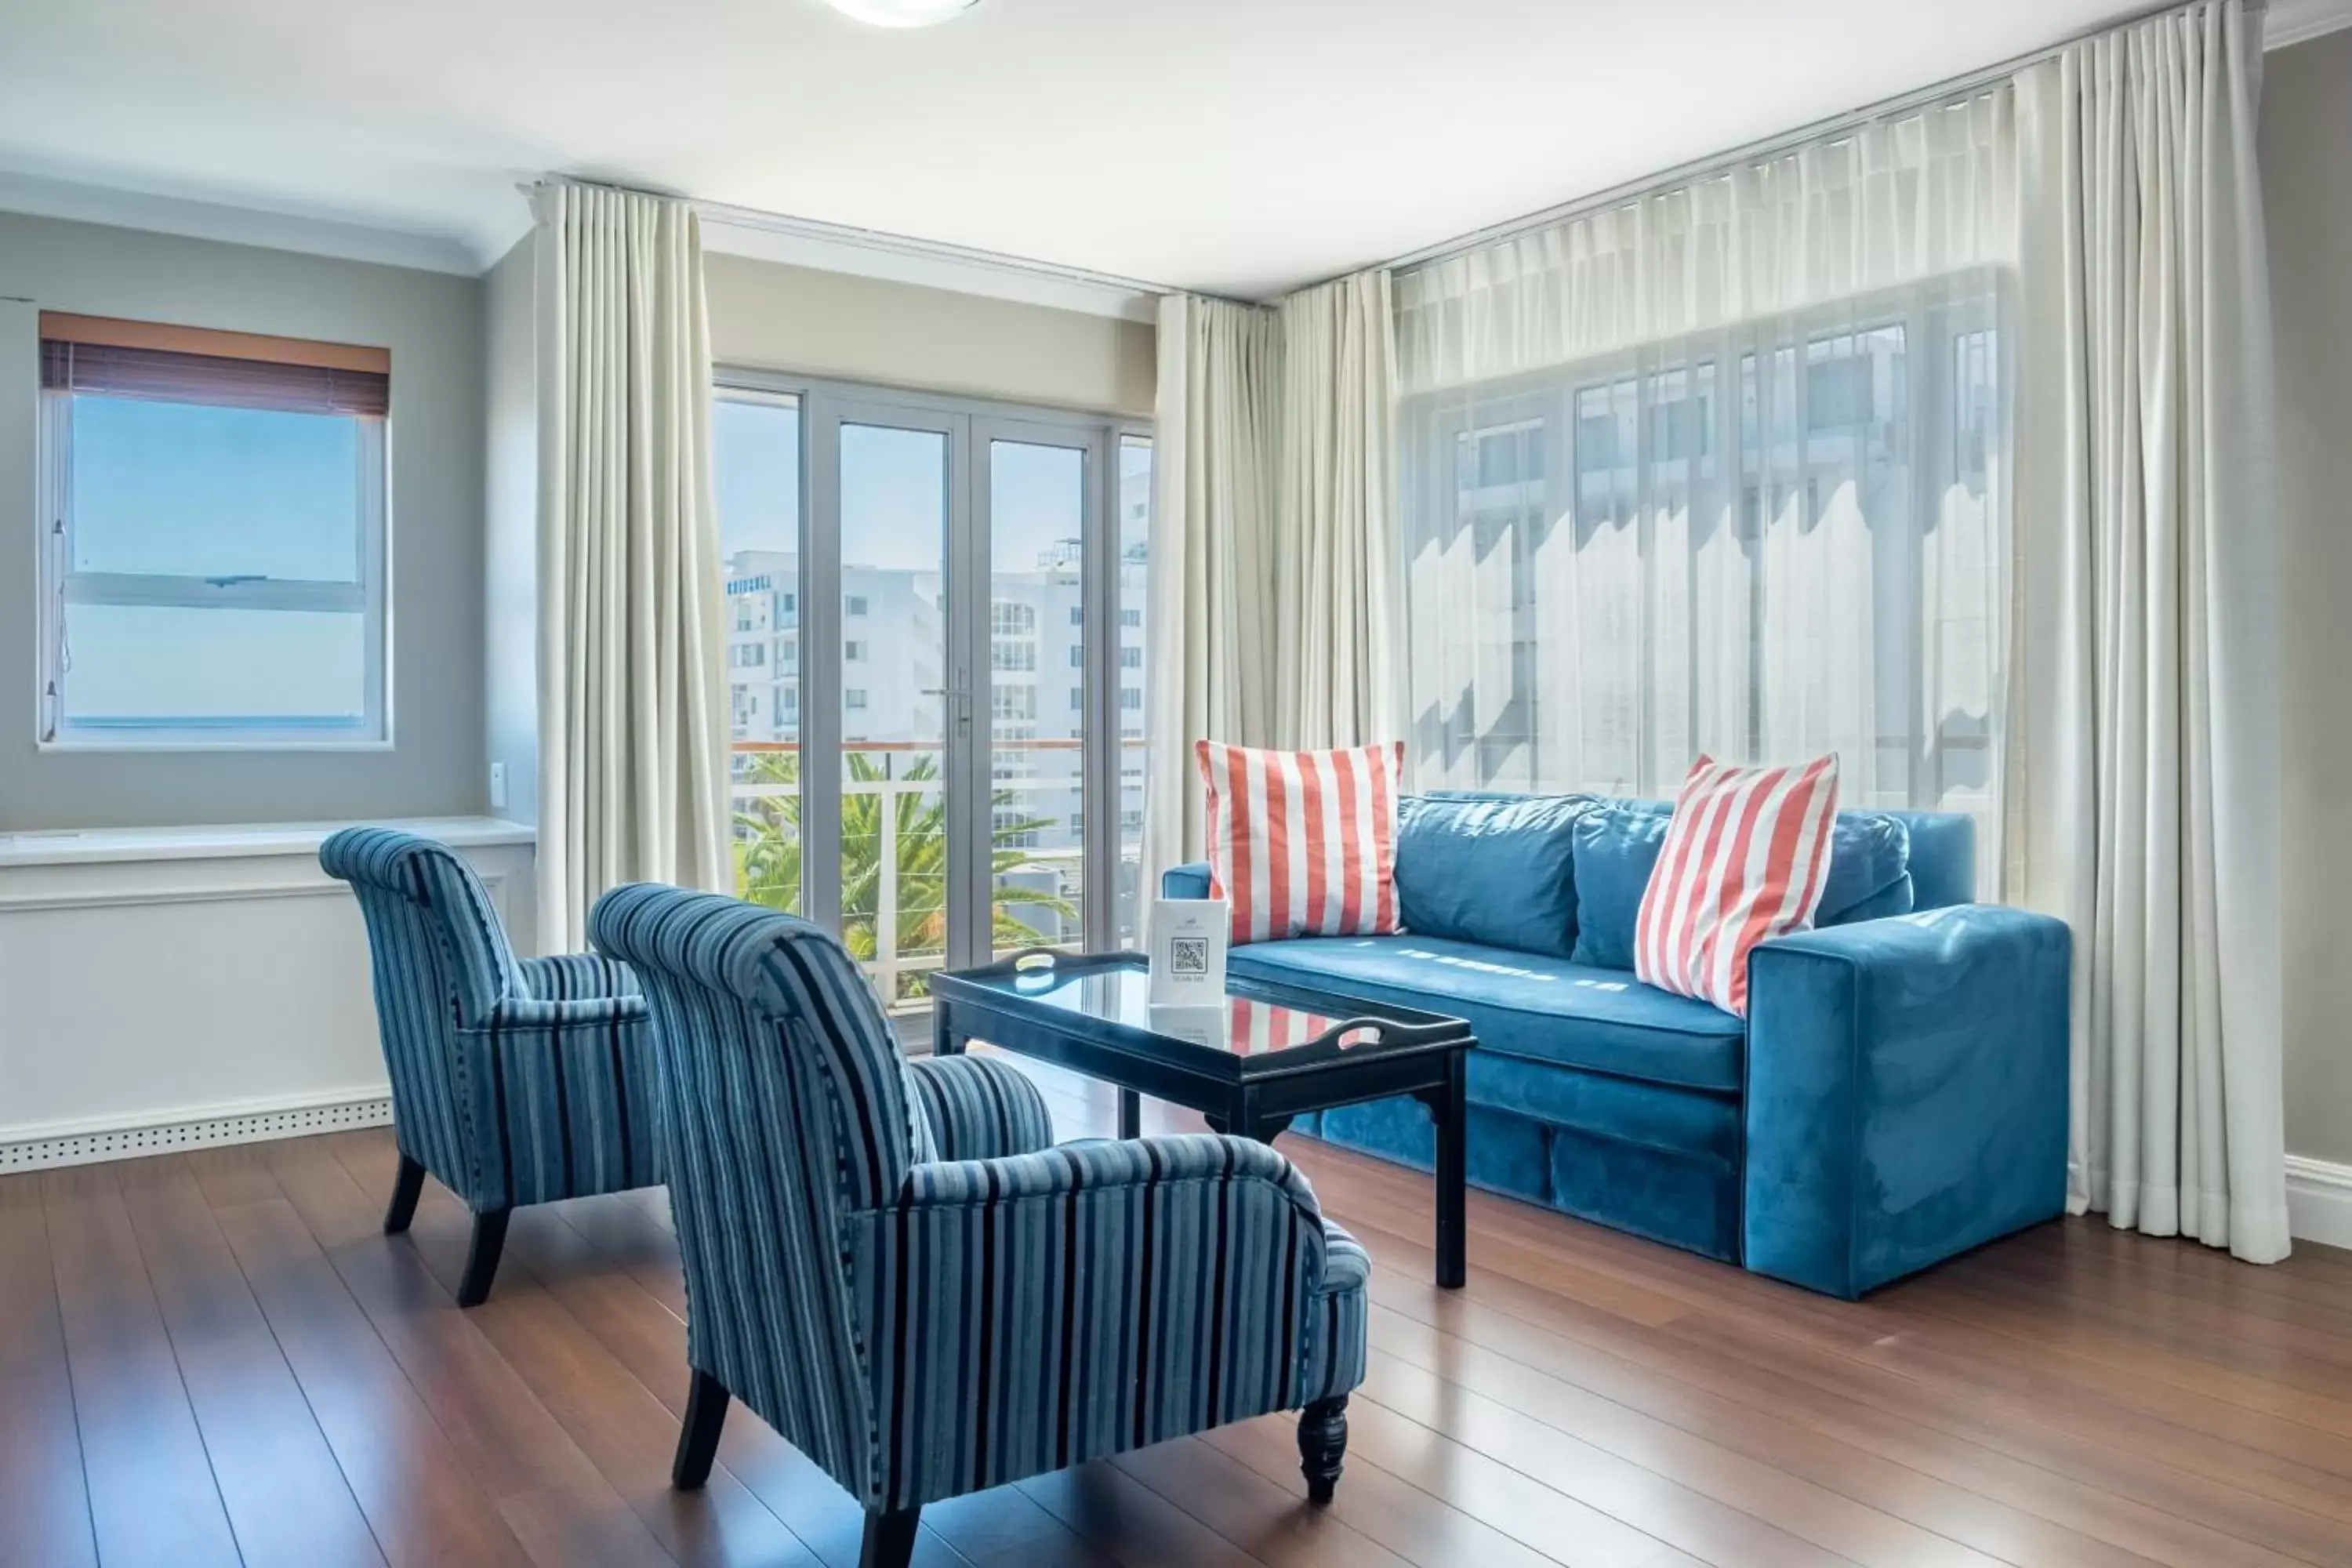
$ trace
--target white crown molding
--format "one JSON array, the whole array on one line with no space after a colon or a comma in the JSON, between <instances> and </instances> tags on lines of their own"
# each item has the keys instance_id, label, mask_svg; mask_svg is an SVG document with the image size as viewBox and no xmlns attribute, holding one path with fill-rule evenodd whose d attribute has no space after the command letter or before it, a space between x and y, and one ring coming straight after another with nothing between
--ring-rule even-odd
<instances>
[{"instance_id":1,"label":"white crown molding","mask_svg":"<svg viewBox=\"0 0 2352 1568\"><path fill-rule=\"evenodd\" d=\"M0 171L0 211L77 221L471 277L485 271L486 263L474 248L457 239L376 227L341 220L262 210Z\"/></svg>"},{"instance_id":2,"label":"white crown molding","mask_svg":"<svg viewBox=\"0 0 2352 1568\"><path fill-rule=\"evenodd\" d=\"M1172 290L1166 286L933 241L698 201L706 250L1117 319L1150 322L1156 320L1158 297Z\"/></svg>"},{"instance_id":3,"label":"white crown molding","mask_svg":"<svg viewBox=\"0 0 2352 1568\"><path fill-rule=\"evenodd\" d=\"M2265 50L2294 45L2352 26L2352 0L2270 0L2264 28Z\"/></svg>"}]
</instances>

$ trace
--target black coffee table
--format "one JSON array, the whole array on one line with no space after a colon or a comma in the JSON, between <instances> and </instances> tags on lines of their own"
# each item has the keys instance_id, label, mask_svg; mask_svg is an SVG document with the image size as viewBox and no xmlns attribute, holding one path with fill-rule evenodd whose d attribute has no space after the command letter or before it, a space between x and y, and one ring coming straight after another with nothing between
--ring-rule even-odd
<instances>
[{"instance_id":1,"label":"black coffee table","mask_svg":"<svg viewBox=\"0 0 2352 1568\"><path fill-rule=\"evenodd\" d=\"M935 973L930 978L937 1052L956 1055L973 1039L1103 1079L1119 1089L1119 1136L1139 1135L1139 1096L1146 1094L1202 1112L1214 1130L1269 1142L1301 1114L1410 1093L1429 1108L1436 1122L1436 1283L1458 1289L1465 1278L1465 1069L1475 1038L1464 1019L1229 975L1222 1006L1155 1010L1149 1003L1148 955L1134 952L1084 956L1040 951L966 971Z\"/></svg>"}]
</instances>

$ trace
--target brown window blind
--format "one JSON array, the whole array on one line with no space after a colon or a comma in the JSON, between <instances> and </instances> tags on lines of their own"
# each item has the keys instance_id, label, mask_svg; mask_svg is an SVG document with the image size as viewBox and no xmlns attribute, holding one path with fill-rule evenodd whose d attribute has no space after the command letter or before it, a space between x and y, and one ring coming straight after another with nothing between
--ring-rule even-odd
<instances>
[{"instance_id":1,"label":"brown window blind","mask_svg":"<svg viewBox=\"0 0 2352 1568\"><path fill-rule=\"evenodd\" d=\"M291 411L381 417L388 413L390 357L388 350L47 312L40 314L40 383L46 390Z\"/></svg>"}]
</instances>

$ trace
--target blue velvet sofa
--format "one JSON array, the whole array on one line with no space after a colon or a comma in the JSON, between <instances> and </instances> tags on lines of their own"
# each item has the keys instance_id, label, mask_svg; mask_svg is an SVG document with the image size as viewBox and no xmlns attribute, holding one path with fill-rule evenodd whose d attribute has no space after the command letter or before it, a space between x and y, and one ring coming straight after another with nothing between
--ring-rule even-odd
<instances>
[{"instance_id":1,"label":"blue velvet sofa","mask_svg":"<svg viewBox=\"0 0 2352 1568\"><path fill-rule=\"evenodd\" d=\"M1468 1065L1469 1174L1475 1184L1846 1299L2063 1211L2067 1121L2070 934L2061 921L1974 901L1974 824L1963 815L1896 812L1840 813L1816 928L1761 945L1750 957L1748 1019L1639 984L1632 973L1633 926L1672 807L1584 795L1430 795L1402 801L1396 879L1404 935L1271 941L1233 950L1234 973L1448 1013L1470 1020L1481 1044ZM1293 1131L1423 1167L1434 1161L1433 1124L1417 1102L1399 1099L1304 1117ZM1207 897L1208 868L1191 864L1166 873L1167 897Z\"/></svg>"}]
</instances>

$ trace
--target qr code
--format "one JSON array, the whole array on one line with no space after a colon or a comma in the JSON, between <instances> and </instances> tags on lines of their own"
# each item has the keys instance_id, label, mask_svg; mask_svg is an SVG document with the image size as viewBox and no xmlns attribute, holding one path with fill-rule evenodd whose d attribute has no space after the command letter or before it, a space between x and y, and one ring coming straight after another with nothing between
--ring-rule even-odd
<instances>
[{"instance_id":1,"label":"qr code","mask_svg":"<svg viewBox=\"0 0 2352 1568\"><path fill-rule=\"evenodd\" d=\"M1180 974L1206 975L1209 966L1209 942L1207 939L1171 937L1171 967L1172 973Z\"/></svg>"}]
</instances>

